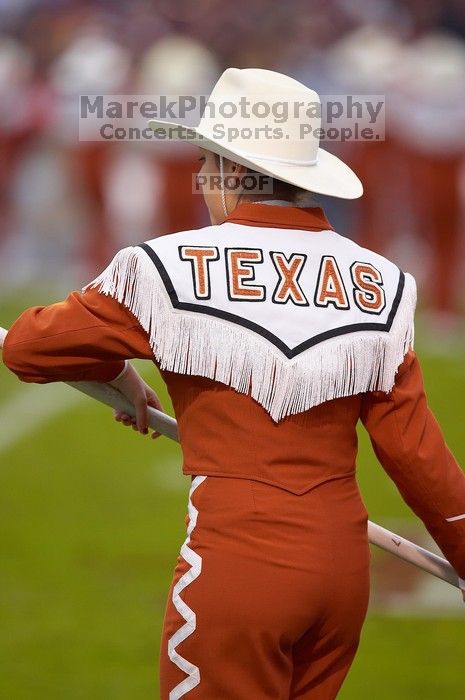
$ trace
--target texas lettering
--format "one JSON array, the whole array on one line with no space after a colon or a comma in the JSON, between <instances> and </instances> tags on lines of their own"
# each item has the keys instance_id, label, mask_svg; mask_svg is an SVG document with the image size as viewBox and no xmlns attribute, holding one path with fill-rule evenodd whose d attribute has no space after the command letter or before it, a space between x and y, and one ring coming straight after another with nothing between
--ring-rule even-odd
<instances>
[{"instance_id":1,"label":"texas lettering","mask_svg":"<svg viewBox=\"0 0 465 700\"><path fill-rule=\"evenodd\" d=\"M272 251L264 252L261 248L227 247L220 253L218 246L195 246L183 245L178 248L180 259L190 265L192 275L193 291L196 298L200 300L207 300L211 298L211 265L223 265L228 298L232 301L260 302L271 297L271 301L276 304L286 304L290 303L300 306L330 307L348 311L353 303L364 313L379 314L384 310L386 303L382 274L372 263L356 261L349 265L350 289L344 282L340 264L333 255L323 255L318 262L318 272L310 288L301 281L302 272L309 263L307 254L303 253L286 254L281 251ZM274 271L274 278L272 282L260 274L267 254L271 260Z\"/></svg>"}]
</instances>

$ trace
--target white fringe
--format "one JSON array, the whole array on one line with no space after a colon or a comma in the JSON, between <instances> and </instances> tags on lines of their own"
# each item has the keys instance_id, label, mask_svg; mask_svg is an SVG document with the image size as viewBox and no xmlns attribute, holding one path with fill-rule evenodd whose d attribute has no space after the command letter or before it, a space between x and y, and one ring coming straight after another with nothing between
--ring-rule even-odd
<instances>
[{"instance_id":1,"label":"white fringe","mask_svg":"<svg viewBox=\"0 0 465 700\"><path fill-rule=\"evenodd\" d=\"M119 252L105 271L84 289L97 286L99 292L115 298L132 312L148 335L153 352L162 369L172 372L203 376L223 383L242 393L248 393L265 408L276 423L286 416L301 412L329 400L369 391L389 392L393 387L397 370L414 339L414 314L416 302L416 287L414 278L406 273L403 295L390 332L366 331L340 336L322 342L290 360L264 338L231 322L202 314L174 309L156 269L144 250L140 248L125 248Z\"/></svg>"}]
</instances>

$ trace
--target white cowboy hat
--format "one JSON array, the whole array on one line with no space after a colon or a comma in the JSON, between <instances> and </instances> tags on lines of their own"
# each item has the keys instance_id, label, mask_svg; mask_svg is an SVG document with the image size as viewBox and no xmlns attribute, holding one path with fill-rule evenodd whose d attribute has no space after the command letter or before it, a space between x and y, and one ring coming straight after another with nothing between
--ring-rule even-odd
<instances>
[{"instance_id":1,"label":"white cowboy hat","mask_svg":"<svg viewBox=\"0 0 465 700\"><path fill-rule=\"evenodd\" d=\"M351 169L337 157L319 147L318 130L321 124L320 99L317 93L299 82L285 75L269 70L228 68L220 77L212 91L202 118L198 126L192 127L161 120L150 120L148 124L161 140L172 139L194 144L230 159L249 168L313 192L348 199L359 198L363 192L363 187L359 179ZM272 110L275 105L287 105L289 115L284 119ZM282 130L279 137L277 129Z\"/></svg>"}]
</instances>

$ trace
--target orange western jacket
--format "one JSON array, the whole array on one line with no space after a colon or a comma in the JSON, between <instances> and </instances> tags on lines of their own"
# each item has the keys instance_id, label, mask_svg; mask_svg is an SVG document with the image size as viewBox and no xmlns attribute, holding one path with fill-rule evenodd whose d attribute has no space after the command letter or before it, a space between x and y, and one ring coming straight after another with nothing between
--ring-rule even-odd
<instances>
[{"instance_id":1,"label":"orange western jacket","mask_svg":"<svg viewBox=\"0 0 465 700\"><path fill-rule=\"evenodd\" d=\"M420 367L414 351L410 349L398 371L394 388L390 393L372 392L331 400L275 423L264 409L248 395L239 393L226 385L203 377L161 371L174 406L183 454L183 473L217 475L257 479L300 494L326 481L355 475L357 447L356 425L360 418L369 434L376 454L383 468L395 483L404 500L421 520L461 578L465 580L465 475L447 447L438 424L427 405ZM3 352L3 362L25 382L77 381L83 380L110 381L118 375L126 359L141 358L156 362L145 332L131 313L113 298L88 288L84 293L74 292L63 302L44 307L33 307L22 314L9 331ZM252 226L291 227L315 231L331 228L320 208L304 209L242 204L230 215L229 220Z\"/></svg>"}]
</instances>

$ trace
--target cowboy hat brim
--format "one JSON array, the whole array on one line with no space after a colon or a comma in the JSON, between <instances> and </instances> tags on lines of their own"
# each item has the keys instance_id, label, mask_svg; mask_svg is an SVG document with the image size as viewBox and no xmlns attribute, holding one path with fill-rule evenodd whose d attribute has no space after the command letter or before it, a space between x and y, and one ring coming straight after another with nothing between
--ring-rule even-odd
<instances>
[{"instance_id":1,"label":"cowboy hat brim","mask_svg":"<svg viewBox=\"0 0 465 700\"><path fill-rule=\"evenodd\" d=\"M341 159L319 147L317 162L312 165L297 165L278 162L274 163L268 159L262 159L258 156L251 157L237 149L225 146L221 142L214 140L203 134L195 127L187 127L174 122L170 122L159 120L150 120L147 125L157 133L161 141L174 140L195 145L223 156L249 168L294 185L308 191L345 199L355 199L363 195L363 185L355 173Z\"/></svg>"}]
</instances>

